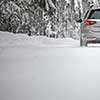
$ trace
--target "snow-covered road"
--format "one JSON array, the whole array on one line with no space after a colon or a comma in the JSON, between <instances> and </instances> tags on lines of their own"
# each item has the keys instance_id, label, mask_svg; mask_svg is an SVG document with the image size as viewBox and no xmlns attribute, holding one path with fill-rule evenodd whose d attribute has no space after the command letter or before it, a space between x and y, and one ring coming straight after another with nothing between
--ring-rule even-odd
<instances>
[{"instance_id":1,"label":"snow-covered road","mask_svg":"<svg viewBox=\"0 0 100 100\"><path fill-rule=\"evenodd\" d=\"M25 35L15 35L7 33L0 32L0 100L100 100L100 52L99 48L80 48L79 45L79 41L74 40L70 39L50 39L42 37L28 37Z\"/></svg>"}]
</instances>

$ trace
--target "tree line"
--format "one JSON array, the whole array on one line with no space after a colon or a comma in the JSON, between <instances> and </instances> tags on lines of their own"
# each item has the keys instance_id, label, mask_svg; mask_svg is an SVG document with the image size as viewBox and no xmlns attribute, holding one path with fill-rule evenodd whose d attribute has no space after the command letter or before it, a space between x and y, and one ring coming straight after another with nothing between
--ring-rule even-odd
<instances>
[{"instance_id":1,"label":"tree line","mask_svg":"<svg viewBox=\"0 0 100 100\"><path fill-rule=\"evenodd\" d=\"M82 0L82 2L81 2L78 0L0 0L0 31L6 31L16 33L27 33L29 36L34 35L41 35L51 37L56 37L54 38L61 37L72 37L76 35L78 35L79 25L76 21L79 18L83 16L83 14L86 10L91 2L94 3L96 2L89 0ZM99 1L95 3L97 3L100 1L96 0L94 1ZM77 1L77 5L76 3Z\"/></svg>"}]
</instances>

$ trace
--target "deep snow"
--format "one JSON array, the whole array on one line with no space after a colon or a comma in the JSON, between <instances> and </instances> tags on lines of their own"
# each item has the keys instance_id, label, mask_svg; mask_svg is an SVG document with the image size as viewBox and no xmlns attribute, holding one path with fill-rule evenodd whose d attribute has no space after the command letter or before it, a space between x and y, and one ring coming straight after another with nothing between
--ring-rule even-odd
<instances>
[{"instance_id":1,"label":"deep snow","mask_svg":"<svg viewBox=\"0 0 100 100\"><path fill-rule=\"evenodd\" d=\"M67 47L65 46L70 47L74 47L79 46L79 41L76 41L70 38L62 39L63 38L57 39L49 38L41 36L32 36L30 37L24 34L18 34L20 35L16 34L15 34L7 32L0 32L0 38L1 36L0 41L0 46L6 47L11 46L9 47L14 46L27 46L25 45L29 46L44 47Z\"/></svg>"},{"instance_id":2,"label":"deep snow","mask_svg":"<svg viewBox=\"0 0 100 100\"><path fill-rule=\"evenodd\" d=\"M44 37L28 37L27 35L15 34L4 32L0 32L0 100L100 100L100 94L99 96L100 90L100 48L84 48L86 47L80 48L79 45L79 41L71 39L65 38L67 39L51 39Z\"/></svg>"}]
</instances>

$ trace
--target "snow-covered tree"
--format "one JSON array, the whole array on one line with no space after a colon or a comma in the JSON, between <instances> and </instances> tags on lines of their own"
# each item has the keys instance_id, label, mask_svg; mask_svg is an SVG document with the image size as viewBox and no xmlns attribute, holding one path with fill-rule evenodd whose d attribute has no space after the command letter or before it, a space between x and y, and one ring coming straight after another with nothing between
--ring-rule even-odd
<instances>
[{"instance_id":1,"label":"snow-covered tree","mask_svg":"<svg viewBox=\"0 0 100 100\"><path fill-rule=\"evenodd\" d=\"M44 35L52 37L73 37L73 35L77 34L77 31L75 30L79 29L79 23L78 25L76 21L79 17L80 19L83 15L88 9L91 4L92 3L96 5L98 5L100 1L98 0L0 0L0 31L8 31L16 33L26 33L29 35Z\"/></svg>"}]
</instances>

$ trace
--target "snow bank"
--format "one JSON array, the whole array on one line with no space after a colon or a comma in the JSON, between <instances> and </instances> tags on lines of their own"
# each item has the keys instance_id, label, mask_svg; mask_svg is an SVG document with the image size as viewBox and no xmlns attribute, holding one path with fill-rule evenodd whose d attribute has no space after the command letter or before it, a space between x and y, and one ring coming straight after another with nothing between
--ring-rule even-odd
<instances>
[{"instance_id":1,"label":"snow bank","mask_svg":"<svg viewBox=\"0 0 100 100\"><path fill-rule=\"evenodd\" d=\"M63 39L59 38L59 39L50 38L42 36L32 36L30 37L25 34L15 34L7 32L0 32L0 38L1 36L0 41L0 46L25 46L28 45L37 46L41 47L39 46L46 47L44 46L49 47L63 47L68 46L72 47L75 46L79 46L79 41L71 39L72 38L67 38Z\"/></svg>"}]
</instances>

